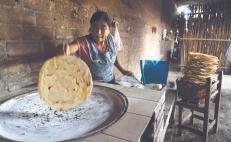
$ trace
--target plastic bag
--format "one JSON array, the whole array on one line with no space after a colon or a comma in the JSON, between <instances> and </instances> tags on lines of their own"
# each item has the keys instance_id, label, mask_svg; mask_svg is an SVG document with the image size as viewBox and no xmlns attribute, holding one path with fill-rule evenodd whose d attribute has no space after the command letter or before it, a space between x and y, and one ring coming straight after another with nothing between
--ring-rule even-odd
<instances>
[{"instance_id":1,"label":"plastic bag","mask_svg":"<svg viewBox=\"0 0 231 142\"><path fill-rule=\"evenodd\" d=\"M116 22L112 30L112 34L114 38L114 40L117 46L117 51L119 51L123 49L123 45L120 35L117 24Z\"/></svg>"}]
</instances>

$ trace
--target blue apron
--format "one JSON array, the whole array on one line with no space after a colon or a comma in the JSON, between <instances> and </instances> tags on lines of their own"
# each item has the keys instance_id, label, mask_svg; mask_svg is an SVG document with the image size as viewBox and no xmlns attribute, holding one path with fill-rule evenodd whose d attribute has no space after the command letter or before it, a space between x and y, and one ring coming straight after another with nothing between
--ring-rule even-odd
<instances>
[{"instance_id":1,"label":"blue apron","mask_svg":"<svg viewBox=\"0 0 231 142\"><path fill-rule=\"evenodd\" d=\"M108 50L109 51L103 52L98 51L98 50L95 43L92 38L91 35L88 35L87 38L89 51L90 53L90 59L91 61L89 67L94 81L95 80L106 82L110 82L114 80L114 72L113 72L116 55L115 45L113 41L112 37L110 34L106 39L106 43Z\"/></svg>"}]
</instances>

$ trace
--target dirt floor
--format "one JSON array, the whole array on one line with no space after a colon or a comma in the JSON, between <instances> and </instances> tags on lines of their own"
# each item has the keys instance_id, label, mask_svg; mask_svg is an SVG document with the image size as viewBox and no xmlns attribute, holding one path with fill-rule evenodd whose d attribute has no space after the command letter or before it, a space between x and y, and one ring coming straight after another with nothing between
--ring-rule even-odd
<instances>
[{"instance_id":1,"label":"dirt floor","mask_svg":"<svg viewBox=\"0 0 231 142\"><path fill-rule=\"evenodd\" d=\"M228 75L224 76L222 91L221 104L219 118L219 126L218 131L217 133L212 135L210 133L208 140L208 142L231 142L231 97L231 76L226 76ZM165 142L198 142L202 141L201 137L195 134L191 133L186 130L184 130L182 131L182 135L180 136L177 135L177 124L178 116L177 118L178 112L176 109L175 118L175 125L172 127L168 128L167 132L165 136ZM201 121L194 121L194 127L201 129L202 123L199 122ZM210 109L212 110L214 109L213 105Z\"/></svg>"}]
</instances>

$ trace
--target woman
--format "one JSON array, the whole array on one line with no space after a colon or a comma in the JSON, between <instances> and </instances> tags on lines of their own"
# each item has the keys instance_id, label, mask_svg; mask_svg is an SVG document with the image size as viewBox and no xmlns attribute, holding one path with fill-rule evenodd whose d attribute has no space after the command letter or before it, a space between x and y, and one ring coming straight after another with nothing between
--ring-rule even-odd
<instances>
[{"instance_id":1,"label":"woman","mask_svg":"<svg viewBox=\"0 0 231 142\"><path fill-rule=\"evenodd\" d=\"M90 24L89 35L84 36L77 39L72 42L66 46L64 47L63 51L65 55L73 55L77 54L80 58L86 62L89 67L92 74L93 80L103 81L104 82L111 83L115 83L115 78L113 69L114 65L118 68L121 73L125 75L133 75L132 71L125 70L121 65L116 54L116 51L117 45L114 41L112 36L110 33L110 28L112 25L112 20L108 14L106 12L102 11L98 11L93 14L93 15L90 20Z\"/></svg>"}]
</instances>

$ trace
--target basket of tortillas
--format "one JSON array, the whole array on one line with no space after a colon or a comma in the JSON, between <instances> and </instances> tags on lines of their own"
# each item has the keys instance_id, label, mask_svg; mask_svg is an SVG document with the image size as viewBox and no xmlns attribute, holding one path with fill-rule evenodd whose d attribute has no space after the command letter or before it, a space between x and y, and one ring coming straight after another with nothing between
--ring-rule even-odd
<instances>
[{"instance_id":1,"label":"basket of tortillas","mask_svg":"<svg viewBox=\"0 0 231 142\"><path fill-rule=\"evenodd\" d=\"M210 55L200 53L190 52L189 55L189 61L186 66L183 75L184 73L183 77L177 80L177 86L178 96L182 98L184 100L188 100L193 102L197 102L205 97L206 93L206 83L208 78L211 77L213 81L214 75L216 72L218 68L219 61L218 57Z\"/></svg>"},{"instance_id":2,"label":"basket of tortillas","mask_svg":"<svg viewBox=\"0 0 231 142\"><path fill-rule=\"evenodd\" d=\"M50 59L45 62L42 67L39 74L38 90L39 90L40 97L46 105L52 108L60 110L64 110L79 106L81 104L85 102L87 98L90 94L93 87L92 77L89 69L86 63L79 58L75 56L58 56Z\"/></svg>"}]
</instances>

